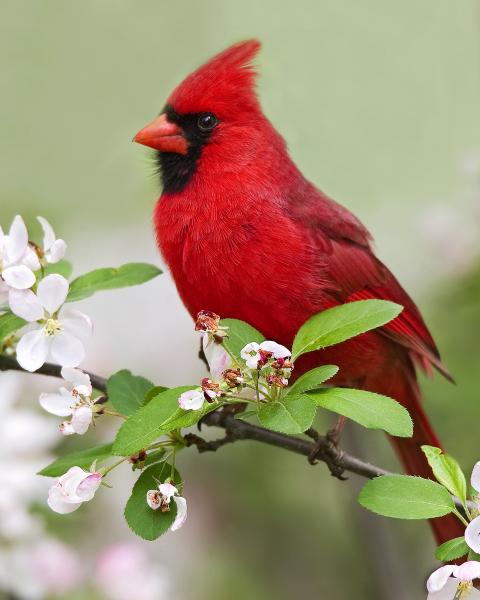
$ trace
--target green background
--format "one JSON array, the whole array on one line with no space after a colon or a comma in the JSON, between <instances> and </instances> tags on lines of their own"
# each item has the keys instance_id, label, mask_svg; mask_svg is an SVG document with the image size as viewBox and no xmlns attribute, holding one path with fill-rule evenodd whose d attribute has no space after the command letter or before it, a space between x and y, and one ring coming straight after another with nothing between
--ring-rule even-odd
<instances>
[{"instance_id":1,"label":"green background","mask_svg":"<svg viewBox=\"0 0 480 600\"><path fill-rule=\"evenodd\" d=\"M288 142L291 153L305 174L325 191L352 210L368 225L377 241L378 252L422 306L457 383L456 388L439 378L425 384L427 408L446 445L468 469L480 457L478 384L480 305L479 243L480 217L480 4L474 0L404 0L319 0L275 1L191 0L182 2L106 0L3 0L0 9L0 140L1 152L0 221L4 229L18 212L31 223L38 213L48 218L69 244L69 256L78 271L133 260L159 261L151 231L151 214L159 186L149 154L129 141L159 110L172 88L205 59L241 38L258 37L265 47L259 57L259 90L266 113ZM322 465L312 468L301 458L251 444L239 444L212 455L187 454L179 465L187 482L186 492L192 506L189 524L180 532L150 547L159 563L169 565L177 599L399 598L423 597L423 579L435 563L427 525L388 521L368 515L355 504L354 495L361 482L353 478L344 484L330 478ZM143 288L108 294L81 304L95 320L96 333L86 366L106 374L126 366L169 386L197 380L203 370L196 360L197 339L167 275ZM381 434L350 427L348 443L353 450L386 467L396 468L392 454ZM120 520L108 533L114 540L130 534ZM101 522L102 513L91 505L88 514L92 524ZM119 483L118 513L125 499ZM103 544L101 530L96 545Z\"/></svg>"}]
</instances>

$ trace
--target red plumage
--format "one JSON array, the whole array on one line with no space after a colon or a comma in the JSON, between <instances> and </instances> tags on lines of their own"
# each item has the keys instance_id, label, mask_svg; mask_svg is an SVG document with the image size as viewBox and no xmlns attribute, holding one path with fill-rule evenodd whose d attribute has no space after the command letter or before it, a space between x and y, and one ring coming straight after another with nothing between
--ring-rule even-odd
<instances>
[{"instance_id":1,"label":"red plumage","mask_svg":"<svg viewBox=\"0 0 480 600\"><path fill-rule=\"evenodd\" d=\"M209 309L225 317L233 317L247 321L268 337L290 347L295 332L312 315L330 306L358 299L377 298L392 300L404 306L404 311L392 323L339 345L302 357L296 366L296 373L319 364L330 363L341 367L334 383L362 388L391 396L407 407L414 421L414 438L408 439L396 438L392 441L407 472L427 477L433 476L420 449L421 444L440 445L421 407L414 365L428 372L435 367L448 377L433 340L416 306L391 273L373 254L370 234L355 216L329 198L304 178L288 155L285 142L263 114L254 90L255 71L251 64L261 44L254 40L238 44L220 54L186 78L169 97L166 118L178 122L178 134L187 136L191 149L190 162L181 163L161 152L161 169L175 169L176 184L165 189L155 209L154 222L159 247L170 268L183 301L193 317L202 309ZM213 113L219 121L207 139L184 133L182 128L191 115ZM431 522L439 542L462 534L462 528L455 518L447 517ZM148 143L162 151L162 143Z\"/></svg>"}]
</instances>

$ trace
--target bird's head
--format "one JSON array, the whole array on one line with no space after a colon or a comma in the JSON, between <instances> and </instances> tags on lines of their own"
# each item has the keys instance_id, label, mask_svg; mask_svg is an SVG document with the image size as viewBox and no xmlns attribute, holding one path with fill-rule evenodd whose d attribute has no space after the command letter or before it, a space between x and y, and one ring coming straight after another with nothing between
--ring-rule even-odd
<instances>
[{"instance_id":1,"label":"bird's head","mask_svg":"<svg viewBox=\"0 0 480 600\"><path fill-rule=\"evenodd\" d=\"M198 168L200 160L211 170L219 166L246 159L259 135L258 129L266 120L261 111L255 91L255 70L251 63L260 48L258 40L249 40L237 44L220 53L188 76L172 93L160 115L135 135L134 141L157 150L164 192L179 192L187 185Z\"/></svg>"}]
</instances>

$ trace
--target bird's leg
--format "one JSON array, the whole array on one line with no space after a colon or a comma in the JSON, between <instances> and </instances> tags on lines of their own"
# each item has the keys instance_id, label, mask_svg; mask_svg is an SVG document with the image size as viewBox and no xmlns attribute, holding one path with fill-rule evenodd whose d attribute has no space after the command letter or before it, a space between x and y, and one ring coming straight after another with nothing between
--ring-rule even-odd
<instances>
[{"instance_id":1,"label":"bird's leg","mask_svg":"<svg viewBox=\"0 0 480 600\"><path fill-rule=\"evenodd\" d=\"M310 428L304 433L309 437L314 440L315 444L313 449L308 458L308 460L311 465L315 465L318 461L320 459L326 463L330 471L331 475L341 480L346 480L347 478L343 476L344 470L345 470L341 463L343 452L328 436L328 434L325 436L320 435L315 429Z\"/></svg>"},{"instance_id":2,"label":"bird's leg","mask_svg":"<svg viewBox=\"0 0 480 600\"><path fill-rule=\"evenodd\" d=\"M336 425L327 432L326 436L329 441L333 444L338 447L347 420L345 416L340 415L337 420Z\"/></svg>"}]
</instances>

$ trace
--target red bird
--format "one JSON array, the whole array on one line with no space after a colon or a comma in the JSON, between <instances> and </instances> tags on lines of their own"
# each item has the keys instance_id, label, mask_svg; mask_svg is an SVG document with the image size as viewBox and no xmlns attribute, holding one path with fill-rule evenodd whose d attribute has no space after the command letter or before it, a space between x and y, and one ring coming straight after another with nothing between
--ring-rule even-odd
<instances>
[{"instance_id":1,"label":"red bird","mask_svg":"<svg viewBox=\"0 0 480 600\"><path fill-rule=\"evenodd\" d=\"M385 326L328 349L306 355L297 362L296 373L324 363L337 364L340 368L334 384L365 389L393 397L407 408L414 421L413 439L395 438L391 439L407 473L429 477L433 476L419 445L440 445L420 404L421 397L416 378L415 367L431 373L433 366L449 378L433 340L418 309L389 270L374 256L369 232L357 218L306 180L288 155L286 143L264 115L255 92L255 70L251 62L261 47L259 41L251 40L232 46L189 75L171 94L161 115L137 134L134 141L156 149L163 192L155 208L154 221L158 245L172 273L182 300L193 318L202 308L249 322L267 337L290 347L296 330L312 315L334 305L362 299L375 298L391 300L405 306L399 317ZM437 538L441 542L463 534L463 528L454 516L431 521Z\"/></svg>"}]
</instances>

